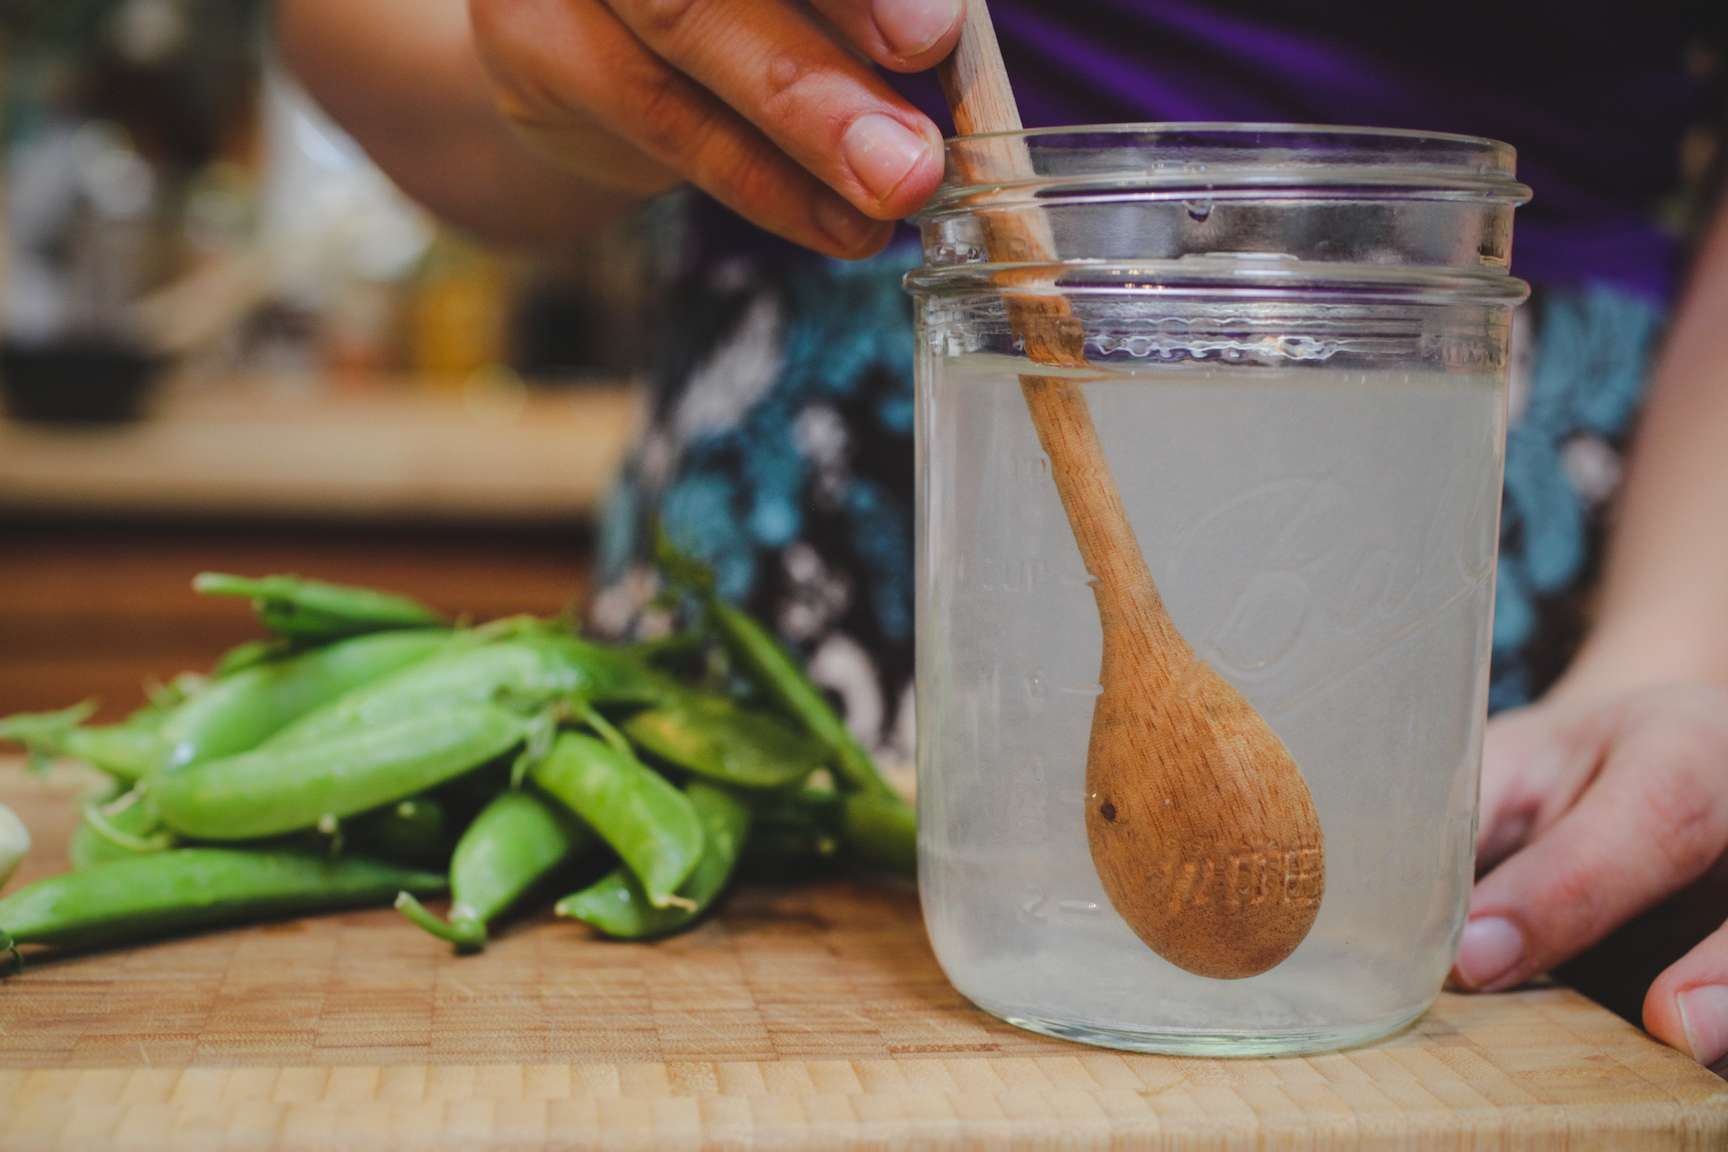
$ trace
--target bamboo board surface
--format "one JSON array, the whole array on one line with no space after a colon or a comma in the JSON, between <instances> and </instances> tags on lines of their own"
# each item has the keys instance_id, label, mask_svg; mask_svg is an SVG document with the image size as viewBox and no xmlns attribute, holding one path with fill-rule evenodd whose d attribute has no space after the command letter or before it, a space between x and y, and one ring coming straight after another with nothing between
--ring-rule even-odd
<instances>
[{"instance_id":1,"label":"bamboo board surface","mask_svg":"<svg viewBox=\"0 0 1728 1152\"><path fill-rule=\"evenodd\" d=\"M0 987L0 1149L422 1149L851 1147L1340 1149L1381 1147L1531 1149L1728 1148L1728 1085L1572 992L1557 987L1483 999L1447 996L1415 1028L1373 1047L1303 1059L1219 1061L1128 1056L1025 1035L972 1009L946 984L927 947L911 889L837 885L741 893L699 931L651 946L601 943L573 926L538 920L508 929L485 955L459 959L385 909L197 936L121 952L41 962ZM16 809L39 839L21 880L58 871L82 778L64 775L40 782L0 760L0 801Z\"/></svg>"}]
</instances>

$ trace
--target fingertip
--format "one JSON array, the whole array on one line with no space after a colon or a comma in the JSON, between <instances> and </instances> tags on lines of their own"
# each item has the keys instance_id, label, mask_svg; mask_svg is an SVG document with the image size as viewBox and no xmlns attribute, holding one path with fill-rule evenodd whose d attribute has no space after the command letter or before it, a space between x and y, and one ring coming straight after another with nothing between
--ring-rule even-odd
<instances>
[{"instance_id":1,"label":"fingertip","mask_svg":"<svg viewBox=\"0 0 1728 1152\"><path fill-rule=\"evenodd\" d=\"M1657 977L1647 992L1642 1011L1643 1026L1654 1037L1707 1066L1718 1067L1728 1058L1728 925L1712 933Z\"/></svg>"},{"instance_id":2,"label":"fingertip","mask_svg":"<svg viewBox=\"0 0 1728 1152\"><path fill-rule=\"evenodd\" d=\"M856 118L841 137L840 151L860 194L853 197L853 204L863 213L878 220L897 220L913 214L928 200L942 181L944 168L942 134L927 117L894 115L884 111L870 111Z\"/></svg>"},{"instance_id":3,"label":"fingertip","mask_svg":"<svg viewBox=\"0 0 1728 1152\"><path fill-rule=\"evenodd\" d=\"M951 53L958 41L964 14L964 0L871 0L872 17L886 49L877 53L878 64L898 72L915 72L932 68Z\"/></svg>"},{"instance_id":4,"label":"fingertip","mask_svg":"<svg viewBox=\"0 0 1728 1152\"><path fill-rule=\"evenodd\" d=\"M812 205L812 215L818 234L824 242L817 246L825 254L844 259L862 259L881 251L888 243L893 231L893 224L868 217L837 196L830 194L817 196Z\"/></svg>"},{"instance_id":5,"label":"fingertip","mask_svg":"<svg viewBox=\"0 0 1728 1152\"><path fill-rule=\"evenodd\" d=\"M1650 1035L1671 1047L1684 1052L1690 1050L1685 1035L1685 1029L1680 1017L1674 982L1667 980L1666 974L1652 984L1646 995L1642 1008L1642 1022L1645 1029Z\"/></svg>"},{"instance_id":6,"label":"fingertip","mask_svg":"<svg viewBox=\"0 0 1728 1152\"><path fill-rule=\"evenodd\" d=\"M1509 917L1486 915L1471 918L1467 923L1461 937L1458 954L1452 972L1452 978L1464 991L1496 991L1518 983L1527 952L1525 934Z\"/></svg>"}]
</instances>

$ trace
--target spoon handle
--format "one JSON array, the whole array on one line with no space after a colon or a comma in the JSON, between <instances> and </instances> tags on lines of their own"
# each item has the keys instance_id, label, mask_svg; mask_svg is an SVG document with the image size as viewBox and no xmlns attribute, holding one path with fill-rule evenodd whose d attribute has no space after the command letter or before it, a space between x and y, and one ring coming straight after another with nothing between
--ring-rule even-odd
<instances>
[{"instance_id":1,"label":"spoon handle","mask_svg":"<svg viewBox=\"0 0 1728 1152\"><path fill-rule=\"evenodd\" d=\"M957 134L966 136L1019 131L1023 126L987 5L986 0L967 0L958 45L940 67L939 76L954 119ZM1030 174L1029 158L1025 170Z\"/></svg>"},{"instance_id":2,"label":"spoon handle","mask_svg":"<svg viewBox=\"0 0 1728 1152\"><path fill-rule=\"evenodd\" d=\"M1087 571L1093 578L1105 644L1106 676L1120 640L1130 635L1154 642L1133 663L1160 665L1168 672L1172 660L1187 661L1190 650L1170 622L1128 518L1097 433L1085 395L1077 381L1062 376L1021 375L1022 392ZM957 47L938 71L959 134L969 136L1018 132L1022 124L986 1L968 0ZM1070 369L1086 368L1084 331L1067 298L1056 293L1006 293L1011 322L1034 363ZM979 210L989 259L999 263L1054 263L1057 253L1045 214L1036 207L1007 207L999 211ZM959 178L985 186L1036 177L1034 162L1021 136L975 141L955 153Z\"/></svg>"}]
</instances>

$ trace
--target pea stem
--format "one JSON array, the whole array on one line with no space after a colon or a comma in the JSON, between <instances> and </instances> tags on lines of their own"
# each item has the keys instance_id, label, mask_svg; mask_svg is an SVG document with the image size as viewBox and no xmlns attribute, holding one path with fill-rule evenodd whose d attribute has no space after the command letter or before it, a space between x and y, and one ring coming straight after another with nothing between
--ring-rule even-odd
<instances>
[{"instance_id":1,"label":"pea stem","mask_svg":"<svg viewBox=\"0 0 1728 1152\"><path fill-rule=\"evenodd\" d=\"M111 813L101 804L90 804L85 811L85 819L94 832L114 846L136 853L151 853L164 851L174 846L175 838L167 830L160 830L148 836L138 836L124 830L112 823L110 816L128 810L136 800L135 796L131 803L124 803L125 797L117 802L121 805Z\"/></svg>"},{"instance_id":2,"label":"pea stem","mask_svg":"<svg viewBox=\"0 0 1728 1152\"><path fill-rule=\"evenodd\" d=\"M625 736L586 701L579 701L575 706L575 715L586 723L603 741L620 754L634 758L635 754Z\"/></svg>"},{"instance_id":3,"label":"pea stem","mask_svg":"<svg viewBox=\"0 0 1728 1152\"><path fill-rule=\"evenodd\" d=\"M435 937L451 944L463 951L477 951L484 948L487 938L486 927L476 919L454 916L448 921L439 918L431 912L411 893L405 891L398 894L394 905L409 921Z\"/></svg>"}]
</instances>

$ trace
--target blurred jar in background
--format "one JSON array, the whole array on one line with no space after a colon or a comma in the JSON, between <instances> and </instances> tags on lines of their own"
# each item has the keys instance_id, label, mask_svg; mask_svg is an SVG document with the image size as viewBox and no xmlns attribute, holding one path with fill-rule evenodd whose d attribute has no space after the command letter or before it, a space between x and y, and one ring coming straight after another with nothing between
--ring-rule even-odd
<instances>
[{"instance_id":1,"label":"blurred jar in background","mask_svg":"<svg viewBox=\"0 0 1728 1152\"><path fill-rule=\"evenodd\" d=\"M434 246L416 282L410 307L409 352L411 368L430 386L441 390L461 388L480 373L497 367L506 360L510 302L508 276L498 257L447 235Z\"/></svg>"}]
</instances>

